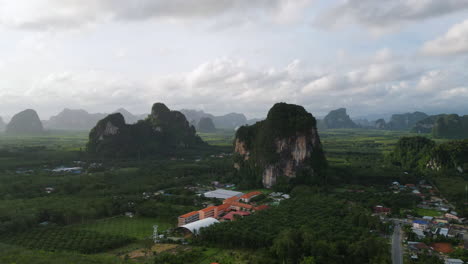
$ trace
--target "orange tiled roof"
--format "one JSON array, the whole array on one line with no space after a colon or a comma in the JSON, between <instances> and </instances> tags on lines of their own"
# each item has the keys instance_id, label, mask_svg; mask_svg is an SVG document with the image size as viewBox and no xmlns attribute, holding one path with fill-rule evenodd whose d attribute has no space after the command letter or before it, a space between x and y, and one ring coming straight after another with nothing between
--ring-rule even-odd
<instances>
[{"instance_id":1,"label":"orange tiled roof","mask_svg":"<svg viewBox=\"0 0 468 264\"><path fill-rule=\"evenodd\" d=\"M217 206L212 206L205 208L200 210L200 211L207 212L213 210L217 208Z\"/></svg>"},{"instance_id":2,"label":"orange tiled roof","mask_svg":"<svg viewBox=\"0 0 468 264\"><path fill-rule=\"evenodd\" d=\"M454 250L451 244L449 243L435 243L431 245L434 249L436 251L441 253L445 253L445 254L453 252Z\"/></svg>"},{"instance_id":3,"label":"orange tiled roof","mask_svg":"<svg viewBox=\"0 0 468 264\"><path fill-rule=\"evenodd\" d=\"M236 206L248 209L252 209L253 207L253 206L248 204L237 202L232 202L231 204L232 206Z\"/></svg>"},{"instance_id":4,"label":"orange tiled roof","mask_svg":"<svg viewBox=\"0 0 468 264\"><path fill-rule=\"evenodd\" d=\"M247 199L252 197L255 196L262 194L262 192L258 191L254 191L249 193L248 193L241 196L241 198L245 198Z\"/></svg>"},{"instance_id":5,"label":"orange tiled roof","mask_svg":"<svg viewBox=\"0 0 468 264\"><path fill-rule=\"evenodd\" d=\"M224 210L230 207L232 205L228 204L222 204L224 205L219 205L218 208L218 212L220 210Z\"/></svg>"},{"instance_id":6,"label":"orange tiled roof","mask_svg":"<svg viewBox=\"0 0 468 264\"><path fill-rule=\"evenodd\" d=\"M223 203L230 203L238 201L240 198L241 197L234 196L229 198L228 198L223 201Z\"/></svg>"},{"instance_id":7,"label":"orange tiled roof","mask_svg":"<svg viewBox=\"0 0 468 264\"><path fill-rule=\"evenodd\" d=\"M193 211L188 213L187 213L183 215L179 216L179 218L185 218L195 215L199 213L198 211Z\"/></svg>"}]
</instances>

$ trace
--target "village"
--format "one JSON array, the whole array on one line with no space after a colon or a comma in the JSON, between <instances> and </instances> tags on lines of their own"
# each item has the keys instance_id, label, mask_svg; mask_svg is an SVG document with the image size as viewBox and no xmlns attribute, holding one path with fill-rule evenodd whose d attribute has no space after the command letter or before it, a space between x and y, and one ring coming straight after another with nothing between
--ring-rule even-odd
<instances>
[{"instance_id":1,"label":"village","mask_svg":"<svg viewBox=\"0 0 468 264\"><path fill-rule=\"evenodd\" d=\"M422 256L435 256L443 260L445 264L461 264L465 262L461 259L450 257L456 252L462 252L468 248L468 230L466 225L468 220L460 217L452 204L440 194L437 188L424 180L416 184L405 184L403 185L398 182L394 182L388 187L394 194L405 193L410 193L421 198L421 202L417 204L415 210L405 210L399 213L400 217L390 208L380 205L373 206L373 211L374 215L379 216L383 222L393 222L395 226L401 226L403 232L395 239L400 239L403 243L403 253L406 259L409 263L418 261Z\"/></svg>"}]
</instances>

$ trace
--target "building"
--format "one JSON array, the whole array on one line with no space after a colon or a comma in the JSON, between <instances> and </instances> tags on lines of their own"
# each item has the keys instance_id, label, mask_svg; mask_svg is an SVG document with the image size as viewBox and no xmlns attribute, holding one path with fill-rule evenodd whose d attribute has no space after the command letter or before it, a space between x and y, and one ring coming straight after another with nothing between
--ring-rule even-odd
<instances>
[{"instance_id":1,"label":"building","mask_svg":"<svg viewBox=\"0 0 468 264\"><path fill-rule=\"evenodd\" d=\"M195 222L199 220L200 220L200 216L199 211L193 211L186 214L182 215L178 217L178 226L180 227L190 223Z\"/></svg>"},{"instance_id":2,"label":"building","mask_svg":"<svg viewBox=\"0 0 468 264\"><path fill-rule=\"evenodd\" d=\"M179 227L181 228L188 231L193 234L195 235L198 234L200 229L206 227L210 226L214 224L215 224L220 222L214 218L210 217L208 218L207 218L200 220L181 226Z\"/></svg>"},{"instance_id":3,"label":"building","mask_svg":"<svg viewBox=\"0 0 468 264\"><path fill-rule=\"evenodd\" d=\"M380 205L378 205L373 208L374 213L381 213L386 214L390 213L391 209L389 208L384 207Z\"/></svg>"},{"instance_id":4,"label":"building","mask_svg":"<svg viewBox=\"0 0 468 264\"><path fill-rule=\"evenodd\" d=\"M464 264L464 261L460 259L446 259L445 262L445 264Z\"/></svg>"},{"instance_id":5,"label":"building","mask_svg":"<svg viewBox=\"0 0 468 264\"><path fill-rule=\"evenodd\" d=\"M249 193L248 193L241 196L240 199L241 200L244 202L248 203L250 202L252 198L256 197L262 194L262 192L258 191L254 191Z\"/></svg>"},{"instance_id":6,"label":"building","mask_svg":"<svg viewBox=\"0 0 468 264\"><path fill-rule=\"evenodd\" d=\"M245 212L252 213L250 212L262 210L269 208L265 205L261 205L257 207L249 204L240 202L242 195L235 195L224 200L222 205L216 206L210 206L200 210L187 213L178 217L178 226L181 227L188 224L201 220L209 218L220 219L226 214L232 211L241 212L241 215L246 215ZM250 199L258 195L257 193L253 192L246 196L245 195L244 199Z\"/></svg>"},{"instance_id":7,"label":"building","mask_svg":"<svg viewBox=\"0 0 468 264\"><path fill-rule=\"evenodd\" d=\"M240 197L245 194L241 192L232 191L230 190L221 189L218 189L204 193L204 195L206 198L210 198L225 199L236 196L236 197Z\"/></svg>"},{"instance_id":8,"label":"building","mask_svg":"<svg viewBox=\"0 0 468 264\"><path fill-rule=\"evenodd\" d=\"M250 215L250 212L240 211L234 211L230 212L221 218L224 220L231 221L235 220L235 217L236 215L240 217L246 216Z\"/></svg>"},{"instance_id":9,"label":"building","mask_svg":"<svg viewBox=\"0 0 468 264\"><path fill-rule=\"evenodd\" d=\"M427 228L428 228L429 224L427 221L421 220L413 220L413 228L424 230Z\"/></svg>"}]
</instances>

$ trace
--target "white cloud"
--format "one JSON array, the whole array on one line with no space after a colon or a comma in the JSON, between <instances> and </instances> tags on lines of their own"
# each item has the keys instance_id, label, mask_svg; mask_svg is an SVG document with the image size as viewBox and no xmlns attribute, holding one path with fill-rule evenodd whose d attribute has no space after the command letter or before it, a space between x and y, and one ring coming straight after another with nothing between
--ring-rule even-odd
<instances>
[{"instance_id":1,"label":"white cloud","mask_svg":"<svg viewBox=\"0 0 468 264\"><path fill-rule=\"evenodd\" d=\"M365 27L376 33L380 33L400 27L408 23L441 16L447 14L457 12L468 9L468 0L387 0L383 1L371 0L346 0L341 3L333 7L317 18L316 25L322 26L328 28L341 27L352 24L357 24Z\"/></svg>"},{"instance_id":2,"label":"white cloud","mask_svg":"<svg viewBox=\"0 0 468 264\"><path fill-rule=\"evenodd\" d=\"M460 23L455 25L450 28L446 34L442 36L430 41L425 43L422 49L422 53L430 55L452 55L457 54L468 53L468 19Z\"/></svg>"},{"instance_id":3,"label":"white cloud","mask_svg":"<svg viewBox=\"0 0 468 264\"><path fill-rule=\"evenodd\" d=\"M153 102L164 102L172 109L200 109L217 114L232 112L241 112L250 117L262 117L275 102L285 102L301 104L314 114L320 116L332 109L346 107L353 113L380 113L410 111L416 107L420 110L429 111L436 106L442 107L466 109L460 98L464 99L468 97L466 87L467 75L456 70L422 70L416 66L404 66L391 59L387 62L376 63L348 69L323 72L313 70L297 59L282 68L265 68L252 66L249 61L226 58L221 58L201 64L190 71L164 75L155 75L143 81L136 81L129 77L113 73L98 71L75 72L71 70L44 75L41 80L36 82L26 91L8 92L0 90L0 100L6 104L0 105L0 110L4 112L7 106L18 105L23 108L36 108L40 113L55 114L65 107L74 108L82 108L92 111L108 112L123 107L142 113L147 111Z\"/></svg>"},{"instance_id":4,"label":"white cloud","mask_svg":"<svg viewBox=\"0 0 468 264\"><path fill-rule=\"evenodd\" d=\"M235 1L229 0L140 0L136 1L120 0L20 0L16 1L0 0L0 25L32 30L46 30L71 29L108 21L138 21L155 19L162 21L181 21L197 19L214 18L229 16L228 21L237 21L256 20L265 16L270 18L270 20L283 23L297 20L304 8L310 4L313 0L239 0Z\"/></svg>"}]
</instances>

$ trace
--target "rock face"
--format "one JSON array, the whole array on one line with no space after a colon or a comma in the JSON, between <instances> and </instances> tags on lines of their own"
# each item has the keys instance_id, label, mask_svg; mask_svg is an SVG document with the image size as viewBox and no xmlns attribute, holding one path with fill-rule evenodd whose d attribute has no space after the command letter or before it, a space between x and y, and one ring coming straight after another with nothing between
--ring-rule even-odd
<instances>
[{"instance_id":1,"label":"rock face","mask_svg":"<svg viewBox=\"0 0 468 264\"><path fill-rule=\"evenodd\" d=\"M6 134L28 134L32 135L37 134L41 134L44 132L42 124L36 111L31 109L27 109L13 116L13 117L9 123L6 128Z\"/></svg>"},{"instance_id":2,"label":"rock face","mask_svg":"<svg viewBox=\"0 0 468 264\"><path fill-rule=\"evenodd\" d=\"M0 131L4 131L6 127L6 124L4 122L2 117L0 117Z\"/></svg>"},{"instance_id":3,"label":"rock face","mask_svg":"<svg viewBox=\"0 0 468 264\"><path fill-rule=\"evenodd\" d=\"M308 181L318 177L322 168L326 166L326 162L317 130L316 125L316 119L301 106L283 103L278 103L271 108L266 119L251 126L243 126L238 129L236 134L234 150L234 154L235 167L241 176L246 177L257 184L261 182L264 187L270 188L278 182L280 178L284 177L289 180L296 179L300 171L301 176L301 180Z\"/></svg>"},{"instance_id":4,"label":"rock face","mask_svg":"<svg viewBox=\"0 0 468 264\"><path fill-rule=\"evenodd\" d=\"M390 120L386 126L387 129L392 130L408 130L414 127L414 126L417 122L422 120L428 117L428 115L424 113L420 112L413 112L415 113L396 114L392 115L391 119Z\"/></svg>"},{"instance_id":5,"label":"rock face","mask_svg":"<svg viewBox=\"0 0 468 264\"><path fill-rule=\"evenodd\" d=\"M205 144L196 134L195 128L188 123L185 117L182 113L176 111L172 111L160 102L153 105L151 114L145 120L141 120L134 124L126 124L122 113L114 113L99 121L95 127L91 130L87 147L87 152L103 156L114 156L121 157L142 156L173 153L180 149L185 149L203 145Z\"/></svg>"},{"instance_id":6,"label":"rock face","mask_svg":"<svg viewBox=\"0 0 468 264\"><path fill-rule=\"evenodd\" d=\"M215 132L216 130L215 126L211 118L206 117L202 117L204 118L201 118L197 125L198 131L208 133Z\"/></svg>"},{"instance_id":7,"label":"rock face","mask_svg":"<svg viewBox=\"0 0 468 264\"><path fill-rule=\"evenodd\" d=\"M347 113L345 108L339 108L341 109L334 110L330 112L326 117L325 115L324 121L327 128L332 129L353 128L357 128L357 125L352 121Z\"/></svg>"}]
</instances>

